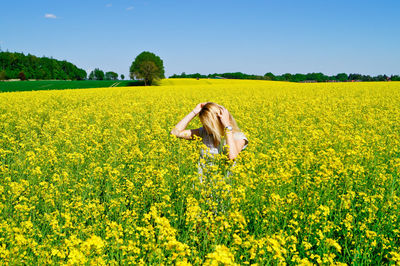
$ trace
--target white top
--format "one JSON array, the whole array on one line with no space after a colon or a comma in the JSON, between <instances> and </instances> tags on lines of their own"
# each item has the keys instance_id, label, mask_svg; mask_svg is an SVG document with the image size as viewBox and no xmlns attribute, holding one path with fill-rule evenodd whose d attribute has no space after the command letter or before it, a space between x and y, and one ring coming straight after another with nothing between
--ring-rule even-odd
<instances>
[{"instance_id":1,"label":"white top","mask_svg":"<svg viewBox=\"0 0 400 266\"><path fill-rule=\"evenodd\" d=\"M207 146L208 150L202 149L201 148L200 157L202 159L207 159L209 165L212 165L212 160L213 154L217 154L222 153L223 149L223 146L226 145L226 141L225 137L219 146L220 147L214 147L212 136L208 134L206 130L202 127L200 128L199 129L199 134L202 139L203 143ZM245 144L242 150L244 150L248 145L248 140L243 132L234 132L233 135L234 139L243 139L245 140ZM200 163L200 161L199 160L198 167L198 171L201 176L202 176L205 165ZM202 182L202 178L200 176L200 182ZM234 167L236 163L236 160L233 165ZM211 163L210 161L211 158Z\"/></svg>"},{"instance_id":2,"label":"white top","mask_svg":"<svg viewBox=\"0 0 400 266\"><path fill-rule=\"evenodd\" d=\"M212 136L208 134L206 130L202 127L200 128L199 129L199 134L202 139L203 143L209 148L209 153L213 154L217 154L222 152L222 148L225 144L226 146L226 139L223 139L223 144L218 147L216 147L214 146ZM245 144L243 148L244 149L246 148L248 144L248 140L244 134L245 133L239 132L234 132L233 135L234 139L245 139ZM204 151L202 148L202 155L204 155Z\"/></svg>"}]
</instances>

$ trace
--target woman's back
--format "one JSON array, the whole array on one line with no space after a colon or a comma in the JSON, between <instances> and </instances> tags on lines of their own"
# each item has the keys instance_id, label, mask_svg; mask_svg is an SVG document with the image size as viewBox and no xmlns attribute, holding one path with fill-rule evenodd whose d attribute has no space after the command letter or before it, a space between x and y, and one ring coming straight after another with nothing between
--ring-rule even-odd
<instances>
[{"instance_id":1,"label":"woman's back","mask_svg":"<svg viewBox=\"0 0 400 266\"><path fill-rule=\"evenodd\" d=\"M204 169L205 169L207 164L208 165L210 166L214 164L213 163L214 155L223 153L223 148L226 144L226 140L224 139L223 138L219 146L215 146L213 140L212 136L208 134L204 127L200 127L202 128L199 128L199 134L202 139L203 144L207 147L207 149L203 149L203 147L200 151L200 160L198 164L198 172L200 176L200 182L202 182L204 173ZM245 144L242 150L246 148L248 144L248 140L244 133L240 132L234 132L233 135L234 139L243 139L245 140ZM231 173L228 171L227 176ZM231 166L235 166L236 161L235 163Z\"/></svg>"},{"instance_id":2,"label":"woman's back","mask_svg":"<svg viewBox=\"0 0 400 266\"><path fill-rule=\"evenodd\" d=\"M204 127L200 127L202 128L199 128L199 134L202 139L203 143L209 148L209 153L214 154L222 153L222 149L225 144L226 146L226 141L224 138L222 143L217 147L214 145L212 136L208 134ZM234 139L244 139L246 142L242 150L246 148L248 144L248 140L244 134L245 133L239 132L234 132L233 135ZM205 151L202 148L202 154L203 156Z\"/></svg>"}]
</instances>

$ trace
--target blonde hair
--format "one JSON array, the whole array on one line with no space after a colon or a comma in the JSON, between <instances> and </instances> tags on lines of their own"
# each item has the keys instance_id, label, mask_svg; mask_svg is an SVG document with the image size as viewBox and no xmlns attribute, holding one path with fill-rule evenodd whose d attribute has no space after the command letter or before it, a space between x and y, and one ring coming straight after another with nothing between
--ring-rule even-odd
<instances>
[{"instance_id":1,"label":"blonde hair","mask_svg":"<svg viewBox=\"0 0 400 266\"><path fill-rule=\"evenodd\" d=\"M218 116L223 107L213 102L209 102L204 105L199 113L199 118L205 129L209 135L211 135L215 147L217 147L221 141L221 140L224 135L224 128ZM233 129L233 133L237 132L241 132L235 120L228 110L229 116L229 123Z\"/></svg>"}]
</instances>

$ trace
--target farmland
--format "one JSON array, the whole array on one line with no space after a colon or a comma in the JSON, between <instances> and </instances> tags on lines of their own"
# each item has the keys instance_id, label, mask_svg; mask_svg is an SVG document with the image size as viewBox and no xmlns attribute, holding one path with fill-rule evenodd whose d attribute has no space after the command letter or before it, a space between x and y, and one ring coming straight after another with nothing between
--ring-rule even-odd
<instances>
[{"instance_id":1,"label":"farmland","mask_svg":"<svg viewBox=\"0 0 400 266\"><path fill-rule=\"evenodd\" d=\"M95 80L73 81L69 81L55 80L53 81L45 80L43 81L0 81L0 92L30 91L45 90L56 90L67 89L88 88L109 87L115 85L118 87L128 86L135 81L125 81L103 80Z\"/></svg>"},{"instance_id":2,"label":"farmland","mask_svg":"<svg viewBox=\"0 0 400 266\"><path fill-rule=\"evenodd\" d=\"M0 260L6 264L141 264L216 265L220 263L229 265L256 264L400 264L400 183L400 82L326 83L305 84L267 81L168 79L154 87L121 87L86 89L34 91L0 94L0 249ZM210 182L200 183L196 172L201 139L189 141L170 135L171 128L199 103L212 101L227 107L249 140L248 147L239 154L229 180L222 179L225 163L208 177ZM197 116L187 128L199 128L201 124ZM220 212L221 202L229 207ZM222 155L216 159L222 162L227 159Z\"/></svg>"}]
</instances>

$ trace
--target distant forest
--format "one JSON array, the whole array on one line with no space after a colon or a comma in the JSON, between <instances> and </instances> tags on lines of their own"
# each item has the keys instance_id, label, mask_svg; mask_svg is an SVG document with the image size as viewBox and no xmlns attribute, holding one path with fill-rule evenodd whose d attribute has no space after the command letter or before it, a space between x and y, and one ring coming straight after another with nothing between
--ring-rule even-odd
<instances>
[{"instance_id":1,"label":"distant forest","mask_svg":"<svg viewBox=\"0 0 400 266\"><path fill-rule=\"evenodd\" d=\"M186 75L184 71L181 75L174 74L168 78L215 78L238 79L265 80L281 81L300 82L336 82L359 81L400 81L400 75L394 75L390 76L384 75L373 76L358 74L352 74L340 73L336 75L332 76L328 76L321 73L295 74L288 73L281 75L275 75L270 72L266 73L264 76L258 75L254 75L246 74L239 72L230 73L214 74L202 75L198 73L192 74L187 74Z\"/></svg>"},{"instance_id":2,"label":"distant forest","mask_svg":"<svg viewBox=\"0 0 400 266\"><path fill-rule=\"evenodd\" d=\"M81 80L86 79L87 75L86 71L77 67L73 64L64 60L63 62L52 58L44 57L37 57L33 55L24 55L23 53L7 52L0 52L0 80L15 79L25 80L28 79L53 80L53 79L60 80Z\"/></svg>"}]
</instances>

